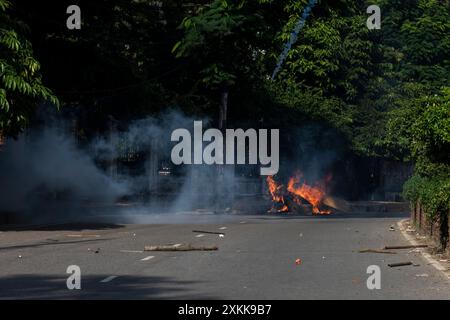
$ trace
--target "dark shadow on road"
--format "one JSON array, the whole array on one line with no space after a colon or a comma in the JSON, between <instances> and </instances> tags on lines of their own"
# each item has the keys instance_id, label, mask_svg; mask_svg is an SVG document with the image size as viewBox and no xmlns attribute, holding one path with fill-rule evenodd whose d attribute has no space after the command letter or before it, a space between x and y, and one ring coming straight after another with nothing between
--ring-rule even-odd
<instances>
[{"instance_id":1,"label":"dark shadow on road","mask_svg":"<svg viewBox=\"0 0 450 320\"><path fill-rule=\"evenodd\" d=\"M73 222L69 223L62 223L42 224L36 225L38 224L28 225L25 224L21 225L0 225L0 231L71 231L94 230L103 230L123 228L124 226L121 224L110 223L90 222Z\"/></svg>"},{"instance_id":2,"label":"dark shadow on road","mask_svg":"<svg viewBox=\"0 0 450 320\"><path fill-rule=\"evenodd\" d=\"M284 220L306 220L353 219L388 218L408 218L409 212L354 212L348 213L340 212L336 212L329 215L305 215L285 213L276 214L272 213L255 213L229 214L216 214L204 216L200 219L198 215L194 215L190 216L186 215L182 215L182 221L174 215L167 215L168 219L164 220L152 220L153 215L149 214L148 221L143 218L143 214L138 216L141 223L136 223L141 225L164 224L187 224L218 223L231 222L243 218L251 220L265 220L269 221ZM95 230L110 230L124 228L128 222L119 220L119 218L114 217L115 223L109 223L96 221L86 222L76 222L56 224L38 225L0 225L0 231L72 231ZM104 222L113 218L105 217L101 217ZM219 218L230 218L230 221L217 220ZM132 220L133 215L128 215L127 218ZM171 221L169 217L175 217Z\"/></svg>"},{"instance_id":3,"label":"dark shadow on road","mask_svg":"<svg viewBox=\"0 0 450 320\"><path fill-rule=\"evenodd\" d=\"M85 243L90 242L88 243L94 242L92 243L103 241L107 241L112 239L109 238L104 238L100 239L92 239L80 240L66 241L54 239L46 239L45 241L41 241L37 243L27 244L16 245L4 247L0 247L0 251L3 251L19 249L24 249L40 247L48 246L63 245L70 244Z\"/></svg>"},{"instance_id":4,"label":"dark shadow on road","mask_svg":"<svg viewBox=\"0 0 450 320\"><path fill-rule=\"evenodd\" d=\"M196 293L189 286L199 282L175 280L169 277L141 276L118 275L118 277L109 282L101 283L100 281L111 275L90 275L81 277L81 290L68 290L66 283L67 278L63 277L34 275L16 275L6 277L0 278L0 299L108 299L178 299L182 300L193 299L217 299L217 297Z\"/></svg>"},{"instance_id":5,"label":"dark shadow on road","mask_svg":"<svg viewBox=\"0 0 450 320\"><path fill-rule=\"evenodd\" d=\"M312 219L318 219L322 220L337 219L353 219L386 218L405 218L409 217L409 212L363 212L361 213L335 213L327 215L321 215L309 216L294 214L284 214L276 215L272 214L268 215L254 215L248 219L267 220L285 220Z\"/></svg>"}]
</instances>

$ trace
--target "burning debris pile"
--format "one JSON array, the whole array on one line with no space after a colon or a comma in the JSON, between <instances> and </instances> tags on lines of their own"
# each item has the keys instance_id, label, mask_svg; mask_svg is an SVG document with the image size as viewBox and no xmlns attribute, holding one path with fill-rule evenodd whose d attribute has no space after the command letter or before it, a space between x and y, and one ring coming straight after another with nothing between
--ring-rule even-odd
<instances>
[{"instance_id":1,"label":"burning debris pile","mask_svg":"<svg viewBox=\"0 0 450 320\"><path fill-rule=\"evenodd\" d=\"M277 183L272 175L266 178L267 185L272 199L273 207L268 211L272 213L287 212L298 212L305 213L310 210L308 205L312 205L312 213L316 215L327 215L332 212L329 210L323 209L326 196L326 185L332 177L330 175L322 181L314 185L308 185L301 172L297 172L294 176L290 177L287 186Z\"/></svg>"}]
</instances>

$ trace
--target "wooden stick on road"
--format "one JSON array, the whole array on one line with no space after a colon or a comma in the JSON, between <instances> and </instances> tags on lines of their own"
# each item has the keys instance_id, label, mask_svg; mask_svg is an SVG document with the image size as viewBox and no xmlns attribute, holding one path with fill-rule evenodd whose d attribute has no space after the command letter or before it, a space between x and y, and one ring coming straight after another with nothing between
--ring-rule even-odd
<instances>
[{"instance_id":1,"label":"wooden stick on road","mask_svg":"<svg viewBox=\"0 0 450 320\"><path fill-rule=\"evenodd\" d=\"M212 234L225 235L223 232L218 232L208 231L194 230L191 232L198 233Z\"/></svg>"},{"instance_id":2,"label":"wooden stick on road","mask_svg":"<svg viewBox=\"0 0 450 320\"><path fill-rule=\"evenodd\" d=\"M384 248L385 250L396 249L402 249L419 248L425 248L429 246L427 245L405 245L401 246L385 246Z\"/></svg>"},{"instance_id":3,"label":"wooden stick on road","mask_svg":"<svg viewBox=\"0 0 450 320\"><path fill-rule=\"evenodd\" d=\"M394 263L388 264L389 267L394 267L405 266L412 265L413 263L409 261L408 262L404 262Z\"/></svg>"},{"instance_id":4,"label":"wooden stick on road","mask_svg":"<svg viewBox=\"0 0 450 320\"><path fill-rule=\"evenodd\" d=\"M180 245L156 245L146 246L144 247L144 251L213 251L218 250L218 246L194 246L190 244L184 244Z\"/></svg>"},{"instance_id":5,"label":"wooden stick on road","mask_svg":"<svg viewBox=\"0 0 450 320\"><path fill-rule=\"evenodd\" d=\"M391 254L396 254L396 252L391 251L387 251L383 249L362 249L357 252L362 253L374 253Z\"/></svg>"}]
</instances>

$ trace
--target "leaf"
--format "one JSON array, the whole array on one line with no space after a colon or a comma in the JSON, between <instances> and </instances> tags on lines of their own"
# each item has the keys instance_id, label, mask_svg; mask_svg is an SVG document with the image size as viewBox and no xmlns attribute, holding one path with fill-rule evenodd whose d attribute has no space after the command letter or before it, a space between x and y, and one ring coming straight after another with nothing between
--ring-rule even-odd
<instances>
[{"instance_id":1,"label":"leaf","mask_svg":"<svg viewBox=\"0 0 450 320\"><path fill-rule=\"evenodd\" d=\"M173 47L171 51L171 53L174 53L182 43L182 41L178 41Z\"/></svg>"}]
</instances>

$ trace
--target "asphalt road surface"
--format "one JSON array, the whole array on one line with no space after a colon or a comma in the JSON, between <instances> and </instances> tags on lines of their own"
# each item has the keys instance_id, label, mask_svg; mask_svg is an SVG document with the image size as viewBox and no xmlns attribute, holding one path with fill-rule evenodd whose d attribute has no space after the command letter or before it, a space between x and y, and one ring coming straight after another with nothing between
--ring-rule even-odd
<instances>
[{"instance_id":1,"label":"asphalt road surface","mask_svg":"<svg viewBox=\"0 0 450 320\"><path fill-rule=\"evenodd\" d=\"M398 214L364 214L319 217L255 216L184 215L181 220L185 223L164 223L113 225L90 224L4 229L0 233L0 299L7 299L247 299L450 299L450 281L432 266L419 254L410 250L398 250L396 254L358 253L359 249L408 244L395 224L405 216ZM195 245L218 245L218 251L160 252L143 251L145 245L178 244L184 243ZM69 290L66 285L68 265L78 265L81 270L81 290ZM371 265L378 265L381 270L381 290L369 290L366 285L367 269ZM412 261L415 265L392 268L387 263ZM216 234L195 233L191 230L224 232L224 238ZM397 231L388 230L392 224ZM170 222L178 222L174 215Z\"/></svg>"}]
</instances>

